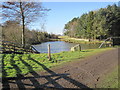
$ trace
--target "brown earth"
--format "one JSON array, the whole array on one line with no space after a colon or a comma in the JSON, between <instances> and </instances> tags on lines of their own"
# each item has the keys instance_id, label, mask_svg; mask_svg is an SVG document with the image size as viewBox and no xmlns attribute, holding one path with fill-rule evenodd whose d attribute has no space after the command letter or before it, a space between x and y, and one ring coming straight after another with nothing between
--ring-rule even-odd
<instances>
[{"instance_id":1,"label":"brown earth","mask_svg":"<svg viewBox=\"0 0 120 90\"><path fill-rule=\"evenodd\" d=\"M17 78L7 79L3 81L3 87L6 88L23 88L21 89L30 88L45 88L43 89L50 88L100 88L96 86L103 78L106 75L110 72L117 66L118 66L118 51L120 51L120 49L111 49L113 50L106 51L101 53L87 58L82 60L77 60L73 62L70 62L61 66L56 67L54 68L48 69L47 67L40 63L36 61L36 63L37 63L42 66L45 71L39 72L32 72L28 75L23 77Z\"/></svg>"}]
</instances>

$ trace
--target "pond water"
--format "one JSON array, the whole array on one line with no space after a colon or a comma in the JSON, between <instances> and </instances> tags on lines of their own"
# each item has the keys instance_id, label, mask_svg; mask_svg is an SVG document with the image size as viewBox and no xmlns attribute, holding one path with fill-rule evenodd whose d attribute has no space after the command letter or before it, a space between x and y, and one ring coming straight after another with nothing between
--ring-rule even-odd
<instances>
[{"instance_id":1,"label":"pond water","mask_svg":"<svg viewBox=\"0 0 120 90\"><path fill-rule=\"evenodd\" d=\"M36 48L35 49L41 53L47 53L48 51L48 44L50 44L51 52L52 53L58 53L64 51L70 51L71 47L76 46L74 45L78 45L74 43L70 43L62 41L53 41L51 42L47 42L40 44L36 45L32 45ZM87 49L91 49L98 48L100 44L81 44L80 43L81 47L82 50Z\"/></svg>"}]
</instances>

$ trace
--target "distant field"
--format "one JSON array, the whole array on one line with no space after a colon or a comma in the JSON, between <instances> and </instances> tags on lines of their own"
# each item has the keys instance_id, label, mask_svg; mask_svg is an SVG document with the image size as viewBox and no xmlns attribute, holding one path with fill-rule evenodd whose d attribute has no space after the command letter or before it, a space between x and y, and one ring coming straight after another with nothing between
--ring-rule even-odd
<instances>
[{"instance_id":1,"label":"distant field","mask_svg":"<svg viewBox=\"0 0 120 90\"><path fill-rule=\"evenodd\" d=\"M59 36L60 39L67 42L76 43L83 43L90 44L103 43L105 41L103 40L99 41L99 40L90 41L90 43L88 39L84 39L76 38L72 38L68 36ZM110 43L108 40L106 43Z\"/></svg>"}]
</instances>

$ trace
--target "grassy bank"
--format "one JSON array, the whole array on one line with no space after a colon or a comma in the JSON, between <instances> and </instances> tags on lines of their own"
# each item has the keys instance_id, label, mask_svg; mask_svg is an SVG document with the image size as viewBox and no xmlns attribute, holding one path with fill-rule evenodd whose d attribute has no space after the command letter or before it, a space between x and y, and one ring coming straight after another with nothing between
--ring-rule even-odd
<instances>
[{"instance_id":1,"label":"grassy bank","mask_svg":"<svg viewBox=\"0 0 120 90\"><path fill-rule=\"evenodd\" d=\"M97 87L104 88L118 88L118 67L116 67L111 71L113 72L108 73L105 77L104 75L104 79L99 83Z\"/></svg>"},{"instance_id":2,"label":"grassy bank","mask_svg":"<svg viewBox=\"0 0 120 90\"><path fill-rule=\"evenodd\" d=\"M60 39L55 39L58 40L59 40L72 43L76 43L81 44L81 43L86 44L92 44L103 43L105 41L93 40L95 41L90 41L87 39L72 38L67 36L59 36ZM106 43L110 43L108 40Z\"/></svg>"},{"instance_id":3,"label":"grassy bank","mask_svg":"<svg viewBox=\"0 0 120 90\"><path fill-rule=\"evenodd\" d=\"M92 49L80 51L72 52L71 51L67 52L56 53L52 54L52 58L51 61L48 61L47 54L22 54L24 55L20 54L4 54L0 55L2 56L3 66L2 64L3 68L3 77L15 77L20 74L28 74L30 72L40 70L44 70L42 66L44 65L45 66L48 68L50 68L56 66L62 65L68 62L83 58L93 55L97 54L98 53L103 52L107 50L109 50L112 48L106 48L102 49Z\"/></svg>"}]
</instances>

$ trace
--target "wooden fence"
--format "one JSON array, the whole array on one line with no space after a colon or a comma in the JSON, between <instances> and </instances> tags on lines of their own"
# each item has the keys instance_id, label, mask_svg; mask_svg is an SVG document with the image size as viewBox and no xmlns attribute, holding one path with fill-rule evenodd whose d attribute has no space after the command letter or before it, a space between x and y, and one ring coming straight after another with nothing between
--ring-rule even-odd
<instances>
[{"instance_id":1,"label":"wooden fence","mask_svg":"<svg viewBox=\"0 0 120 90\"><path fill-rule=\"evenodd\" d=\"M6 54L13 53L19 54L30 53L40 53L32 46L28 49L23 48L20 46L19 46L16 44L12 42L8 41L0 41L0 53L8 53Z\"/></svg>"},{"instance_id":2,"label":"wooden fence","mask_svg":"<svg viewBox=\"0 0 120 90\"><path fill-rule=\"evenodd\" d=\"M72 50L70 51L81 51L81 45L79 44L77 45L76 45L70 49Z\"/></svg>"},{"instance_id":3,"label":"wooden fence","mask_svg":"<svg viewBox=\"0 0 120 90\"><path fill-rule=\"evenodd\" d=\"M99 47L100 49L103 45L103 43L104 45L106 41L110 41L111 43L108 45L111 46L120 45L120 37L110 37L104 40L104 41Z\"/></svg>"}]
</instances>

